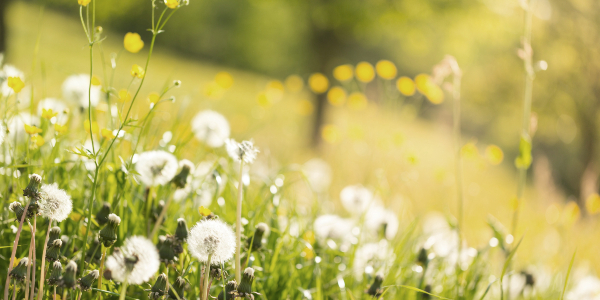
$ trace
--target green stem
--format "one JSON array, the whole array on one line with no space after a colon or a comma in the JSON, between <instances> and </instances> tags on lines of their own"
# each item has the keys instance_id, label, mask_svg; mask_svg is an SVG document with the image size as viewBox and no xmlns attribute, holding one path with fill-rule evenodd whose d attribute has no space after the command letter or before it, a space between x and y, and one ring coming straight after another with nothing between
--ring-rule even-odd
<instances>
[{"instance_id":1,"label":"green stem","mask_svg":"<svg viewBox=\"0 0 600 300\"><path fill-rule=\"evenodd\" d=\"M206 264L204 275L204 281L202 293L201 298L203 300L207 300L208 298L208 287L210 275L210 266L211 262L212 254L209 254Z\"/></svg>"},{"instance_id":2,"label":"green stem","mask_svg":"<svg viewBox=\"0 0 600 300\"><path fill-rule=\"evenodd\" d=\"M42 245L43 247L41 267L40 282L38 292L37 300L42 300L43 291L44 291L45 264L46 253L48 246L47 248L49 237L49 235L52 223L52 219L49 219L49 224L48 226L46 238L44 244Z\"/></svg>"},{"instance_id":3,"label":"green stem","mask_svg":"<svg viewBox=\"0 0 600 300\"><path fill-rule=\"evenodd\" d=\"M29 202L25 208L20 221L19 224L16 235L12 250L11 256L7 273L8 275L12 271L16 254L17 247L22 230L23 224L24 221L28 211L29 206ZM9 295L10 281L10 276L7 276L5 285L4 294L4 300L8 300ZM31 256L28 258L31 259Z\"/></svg>"},{"instance_id":4,"label":"green stem","mask_svg":"<svg viewBox=\"0 0 600 300\"><path fill-rule=\"evenodd\" d=\"M242 211L243 189L243 164L244 164L243 160L240 160L240 170L238 188L237 210L236 227L236 257L235 255L236 261L235 269L236 275L236 282L241 283L241 263L240 259L241 245L241 225Z\"/></svg>"},{"instance_id":5,"label":"green stem","mask_svg":"<svg viewBox=\"0 0 600 300\"><path fill-rule=\"evenodd\" d=\"M36 230L37 216L33 216L33 230L32 234L34 238L32 240L33 249L32 256L32 276L31 283L30 298L28 299L33 299L35 288L35 283L36 265L35 236Z\"/></svg>"},{"instance_id":6,"label":"green stem","mask_svg":"<svg viewBox=\"0 0 600 300\"><path fill-rule=\"evenodd\" d=\"M128 284L126 281L122 283L121 291L119 300L124 300L126 295L126 292Z\"/></svg>"},{"instance_id":7,"label":"green stem","mask_svg":"<svg viewBox=\"0 0 600 300\"><path fill-rule=\"evenodd\" d=\"M102 282L104 269L104 265L106 254L108 248L101 245L102 249L102 256L100 264L99 273L100 275L98 279L98 289L102 289ZM98 293L98 299L101 300L102 300L102 293Z\"/></svg>"}]
</instances>

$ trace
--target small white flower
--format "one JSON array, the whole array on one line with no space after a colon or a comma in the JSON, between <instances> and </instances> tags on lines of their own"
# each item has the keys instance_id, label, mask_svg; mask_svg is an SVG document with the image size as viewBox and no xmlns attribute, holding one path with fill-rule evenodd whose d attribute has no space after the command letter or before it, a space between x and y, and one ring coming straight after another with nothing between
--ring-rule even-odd
<instances>
[{"instance_id":1,"label":"small white flower","mask_svg":"<svg viewBox=\"0 0 600 300\"><path fill-rule=\"evenodd\" d=\"M577 282L577 284L566 294L566 299L571 300L600 300L600 279L594 276L586 276Z\"/></svg>"},{"instance_id":2,"label":"small white flower","mask_svg":"<svg viewBox=\"0 0 600 300\"><path fill-rule=\"evenodd\" d=\"M387 209L379 205L374 205L370 208L369 208L365 216L365 224L366 228L370 230L376 234L380 232L380 230L385 229L384 235L386 239L390 240L394 238L398 230L399 223L398 219L396 215L393 211Z\"/></svg>"},{"instance_id":3,"label":"small white flower","mask_svg":"<svg viewBox=\"0 0 600 300\"><path fill-rule=\"evenodd\" d=\"M373 200L374 198L373 194L370 190L366 188L361 185L352 185L344 188L340 193L340 199L343 206L347 211L355 215L361 215L366 212L367 209Z\"/></svg>"},{"instance_id":4,"label":"small white flower","mask_svg":"<svg viewBox=\"0 0 600 300\"><path fill-rule=\"evenodd\" d=\"M354 226L354 221L350 219L345 219L341 217L336 215L326 214L327 215L322 215L316 218L314 222L314 229L316 236L322 239L328 239L326 238L337 239L341 239L348 240L352 235L351 231Z\"/></svg>"},{"instance_id":5,"label":"small white flower","mask_svg":"<svg viewBox=\"0 0 600 300\"><path fill-rule=\"evenodd\" d=\"M245 163L250 164L254 162L259 151L254 145L252 141L243 141L239 143L232 139L227 139L226 144L227 152L231 158L238 162L242 161Z\"/></svg>"},{"instance_id":6,"label":"small white flower","mask_svg":"<svg viewBox=\"0 0 600 300\"><path fill-rule=\"evenodd\" d=\"M54 221L61 222L68 217L72 210L72 201L70 196L63 190L59 188L57 182L52 184L45 184L41 186L41 197L39 203L39 213L44 217Z\"/></svg>"},{"instance_id":7,"label":"small white flower","mask_svg":"<svg viewBox=\"0 0 600 300\"><path fill-rule=\"evenodd\" d=\"M135 169L138 173L138 179L147 186L165 185L170 182L177 173L178 169L178 162L174 155L164 151L157 150L155 151L149 151L141 153L138 158Z\"/></svg>"},{"instance_id":8,"label":"small white flower","mask_svg":"<svg viewBox=\"0 0 600 300\"><path fill-rule=\"evenodd\" d=\"M189 250L195 258L202 262L206 262L211 254L211 264L218 265L231 259L235 251L235 247L236 245L234 233L229 225L217 219L199 221L190 231L188 239Z\"/></svg>"},{"instance_id":9,"label":"small white flower","mask_svg":"<svg viewBox=\"0 0 600 300\"><path fill-rule=\"evenodd\" d=\"M88 108L90 100L91 98L91 106L94 107L100 102L101 94L101 90L100 86L91 85L91 89L89 88L90 82L90 76L87 74L78 74L69 76L63 83L62 87L63 97L66 101L84 108Z\"/></svg>"},{"instance_id":10,"label":"small white flower","mask_svg":"<svg viewBox=\"0 0 600 300\"><path fill-rule=\"evenodd\" d=\"M379 271L388 267L389 267L389 262L393 262L394 258L393 252L386 240L382 240L377 243L370 243L364 244L356 250L353 266L354 277L361 280L367 268L371 270Z\"/></svg>"},{"instance_id":11,"label":"small white flower","mask_svg":"<svg viewBox=\"0 0 600 300\"><path fill-rule=\"evenodd\" d=\"M193 119L191 123L191 126L196 138L201 141L214 148L221 147L229 137L230 133L230 127L228 121L220 114L211 110L205 110L198 113Z\"/></svg>"},{"instance_id":12,"label":"small white flower","mask_svg":"<svg viewBox=\"0 0 600 300\"><path fill-rule=\"evenodd\" d=\"M330 185L332 180L332 171L330 166L323 160L318 158L314 158L306 162L302 167L303 172L313 190L319 193L326 192Z\"/></svg>"},{"instance_id":13,"label":"small white flower","mask_svg":"<svg viewBox=\"0 0 600 300\"><path fill-rule=\"evenodd\" d=\"M124 245L107 258L106 263L106 267L111 273L112 278L117 281L137 285L144 283L151 279L158 270L160 265L159 256L158 252L155 246L151 241L144 237L138 236L133 236L124 241Z\"/></svg>"},{"instance_id":14,"label":"small white flower","mask_svg":"<svg viewBox=\"0 0 600 300\"><path fill-rule=\"evenodd\" d=\"M67 105L60 100L53 98L45 98L38 103L37 109L37 113L40 117L42 115L43 109L49 110L50 108L54 113L58 113L58 115L50 120L57 124L62 125L66 124L68 120L68 109Z\"/></svg>"}]
</instances>

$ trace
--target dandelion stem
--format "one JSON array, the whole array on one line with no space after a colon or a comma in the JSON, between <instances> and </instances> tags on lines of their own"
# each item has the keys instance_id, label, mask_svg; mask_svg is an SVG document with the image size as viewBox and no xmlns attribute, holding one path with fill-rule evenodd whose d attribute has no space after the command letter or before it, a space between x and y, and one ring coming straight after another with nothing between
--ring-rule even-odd
<instances>
[{"instance_id":1,"label":"dandelion stem","mask_svg":"<svg viewBox=\"0 0 600 300\"><path fill-rule=\"evenodd\" d=\"M9 295L10 281L10 276L8 276L8 274L12 271L16 254L17 246L19 241L20 235L22 231L23 223L27 214L29 206L29 202L25 207L25 208L20 220L12 250L11 256L8 269L4 292L4 300L8 300Z\"/></svg>"},{"instance_id":2,"label":"dandelion stem","mask_svg":"<svg viewBox=\"0 0 600 300\"><path fill-rule=\"evenodd\" d=\"M54 286L53 289L53 300L56 300L56 286Z\"/></svg>"},{"instance_id":3,"label":"dandelion stem","mask_svg":"<svg viewBox=\"0 0 600 300\"><path fill-rule=\"evenodd\" d=\"M464 203L463 180L463 176L461 154L461 103L460 99L461 77L461 71L456 63L451 64L453 75L453 84L452 88L453 96L453 129L455 149L455 167L458 208L458 227L457 225L458 237L456 271L457 276L456 281L457 294L459 294L460 286L460 274L461 270L460 263L460 255L462 248L464 220Z\"/></svg>"},{"instance_id":4,"label":"dandelion stem","mask_svg":"<svg viewBox=\"0 0 600 300\"><path fill-rule=\"evenodd\" d=\"M243 189L243 168L244 162L242 158L240 161L240 167L238 189L237 214L236 223L236 257L235 255L236 263L235 268L236 276L236 280L238 283L241 282L241 263L240 259L241 243L241 225L242 211Z\"/></svg>"},{"instance_id":5,"label":"dandelion stem","mask_svg":"<svg viewBox=\"0 0 600 300\"><path fill-rule=\"evenodd\" d=\"M16 279L13 279L13 287L12 300L15 300L16 299L17 289Z\"/></svg>"},{"instance_id":6,"label":"dandelion stem","mask_svg":"<svg viewBox=\"0 0 600 300\"><path fill-rule=\"evenodd\" d=\"M36 262L35 240L36 226L37 220L37 216L34 215L33 220L33 230L32 234L34 238L32 240L33 249L32 254L32 276L31 283L30 298L28 299L33 299L35 290L35 286Z\"/></svg>"},{"instance_id":7,"label":"dandelion stem","mask_svg":"<svg viewBox=\"0 0 600 300\"><path fill-rule=\"evenodd\" d=\"M29 285L31 282L30 278L31 276L31 260L28 264L26 276L25 296L24 300L29 298ZM31 244L34 238L35 238L34 235L31 235L30 244L28 255L28 258L31 258L33 249L31 246ZM32 225L30 224L30 229Z\"/></svg>"},{"instance_id":8,"label":"dandelion stem","mask_svg":"<svg viewBox=\"0 0 600 300\"><path fill-rule=\"evenodd\" d=\"M157 219L152 231L149 237L151 239L153 239L156 234L161 223L166 214L167 210L169 206L172 201L173 197L173 193L170 193L170 195L161 212Z\"/></svg>"},{"instance_id":9,"label":"dandelion stem","mask_svg":"<svg viewBox=\"0 0 600 300\"><path fill-rule=\"evenodd\" d=\"M124 300L126 295L126 292L128 284L127 281L123 282L122 284L120 296L119 300Z\"/></svg>"},{"instance_id":10,"label":"dandelion stem","mask_svg":"<svg viewBox=\"0 0 600 300\"><path fill-rule=\"evenodd\" d=\"M49 219L48 226L47 234L43 246L42 259L41 266L40 283L38 291L38 295L37 299L40 300L42 299L42 297L44 289L44 283L45 271L44 273L45 267L45 260L50 231L52 224L52 219Z\"/></svg>"},{"instance_id":11,"label":"dandelion stem","mask_svg":"<svg viewBox=\"0 0 600 300\"><path fill-rule=\"evenodd\" d=\"M106 256L106 253L108 248L103 246L101 243L102 253L102 255L100 264L98 281L98 289L102 289L102 281L104 269L104 264ZM98 293L99 297L98 299L101 300L102 298L102 293Z\"/></svg>"},{"instance_id":12,"label":"dandelion stem","mask_svg":"<svg viewBox=\"0 0 600 300\"><path fill-rule=\"evenodd\" d=\"M204 282L202 292L201 299L204 300L208 299L208 289L210 274L210 266L212 255L213 254L209 254L208 257L206 264L206 266L204 272Z\"/></svg>"}]
</instances>

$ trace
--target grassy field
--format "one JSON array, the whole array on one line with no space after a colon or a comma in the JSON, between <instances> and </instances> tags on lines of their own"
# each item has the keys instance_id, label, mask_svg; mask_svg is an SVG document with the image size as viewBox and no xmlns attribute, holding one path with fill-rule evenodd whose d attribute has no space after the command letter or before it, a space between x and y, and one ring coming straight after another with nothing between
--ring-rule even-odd
<instances>
[{"instance_id":1,"label":"grassy field","mask_svg":"<svg viewBox=\"0 0 600 300\"><path fill-rule=\"evenodd\" d=\"M370 103L364 110L356 111L345 107L331 107L326 122L335 133L318 149L309 148L312 115L298 109L303 100L312 100L313 95L306 90L296 93L286 91L274 101L261 102L261 94L272 92L268 87L275 79L239 70L230 69L196 59L182 56L157 46L149 66L147 79L141 95L158 91L174 79L182 80L182 87L172 91L177 101L160 106L150 130L156 136L144 145L148 149L155 147L165 131L173 131L176 138L184 138L190 134L189 121L201 109L212 109L223 113L231 124L233 137L239 140L252 138L261 150L258 160L267 167L301 164L315 157L322 157L333 168L333 180L327 196L320 207L323 214L339 208L338 194L345 185L362 184L376 191L388 207L400 216L400 234L413 221L432 211L450 215L456 214L456 206L451 117L427 121L415 116L415 108L395 109L394 105ZM528 179L530 184L521 208L521 219L516 239L525 236L515 259L515 270L532 269L544 274L551 274L564 279L572 253L578 249L573 276L574 280L590 271L600 272L597 235L600 223L597 216L581 217L565 206L565 196L553 191L552 185L540 178ZM9 35L7 61L34 76L28 76L26 82L35 85L34 102L46 97L60 97L62 81L71 74L89 72L89 53L81 26L77 18L21 2L13 2L8 11ZM500 165L491 165L484 157L485 148L495 141L481 141L467 136L462 139L479 151L464 151L465 224L464 229L468 245L477 248L486 247L493 233L485 223L491 215L508 227L512 216L511 200L516 193L517 172L513 163L514 158L507 155ZM118 83L130 82L130 66L135 63L142 65L147 55L148 45L139 53L132 54L122 50L122 34L105 31L108 38L95 50L94 73L104 82L107 78L101 67L103 63L101 56L108 60L111 53L119 53L114 81ZM222 71L228 71L234 78L234 85L218 97L207 95L216 74ZM181 157L196 161L205 155L199 142L192 141L179 152ZM142 101L138 101L132 117L143 116L150 108L144 96ZM487 263L497 278L502 270L502 259L492 259ZM447 100L442 106L451 115L451 103ZM83 137L74 132L72 137L83 142ZM149 34L140 33L145 42L149 42ZM105 112L99 111L97 117L103 121ZM499 258L501 252L490 254Z\"/></svg>"}]
</instances>

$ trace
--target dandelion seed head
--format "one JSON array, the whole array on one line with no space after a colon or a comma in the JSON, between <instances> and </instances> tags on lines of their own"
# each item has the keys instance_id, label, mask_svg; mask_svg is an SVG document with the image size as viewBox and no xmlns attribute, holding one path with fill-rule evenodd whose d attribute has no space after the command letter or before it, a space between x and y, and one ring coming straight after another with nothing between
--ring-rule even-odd
<instances>
[{"instance_id":1,"label":"dandelion seed head","mask_svg":"<svg viewBox=\"0 0 600 300\"><path fill-rule=\"evenodd\" d=\"M384 229L383 235L386 239L390 240L394 238L398 230L399 223L398 219L396 215L393 211L387 209L382 206L378 205L374 205L369 208L365 216L365 226L370 230L377 233Z\"/></svg>"},{"instance_id":2,"label":"dandelion seed head","mask_svg":"<svg viewBox=\"0 0 600 300\"><path fill-rule=\"evenodd\" d=\"M190 231L188 238L188 249L195 258L202 262L206 262L211 254L211 264L218 265L231 259L235 251L235 245L236 245L234 233L229 225L217 219L199 221Z\"/></svg>"},{"instance_id":3,"label":"dandelion seed head","mask_svg":"<svg viewBox=\"0 0 600 300\"><path fill-rule=\"evenodd\" d=\"M177 173L178 167L178 162L174 155L161 150L154 151L148 151L140 154L136 163L135 169L139 174L137 178L144 184L148 186L164 185L170 182Z\"/></svg>"},{"instance_id":4,"label":"dandelion seed head","mask_svg":"<svg viewBox=\"0 0 600 300\"><path fill-rule=\"evenodd\" d=\"M253 163L257 156L259 152L258 148L254 146L253 140L247 141L243 141L239 143L232 139L228 139L226 142L226 148L228 153L231 158L238 162L242 161L245 163L249 164Z\"/></svg>"},{"instance_id":5,"label":"dandelion seed head","mask_svg":"<svg viewBox=\"0 0 600 300\"><path fill-rule=\"evenodd\" d=\"M101 87L92 84L90 90L90 76L87 74L77 74L69 76L64 82L62 86L63 98L68 102L83 108L88 108L90 103L92 107L97 106L100 101L101 95Z\"/></svg>"},{"instance_id":6,"label":"dandelion seed head","mask_svg":"<svg viewBox=\"0 0 600 300\"><path fill-rule=\"evenodd\" d=\"M361 185L352 185L344 188L340 193L340 199L343 206L347 211L355 215L360 215L364 213L367 209L374 198L373 194L370 190L366 188Z\"/></svg>"},{"instance_id":7,"label":"dandelion seed head","mask_svg":"<svg viewBox=\"0 0 600 300\"><path fill-rule=\"evenodd\" d=\"M107 258L105 266L111 273L113 279L120 282L127 282L131 284L138 285L147 282L158 271L160 264L158 251L153 243L144 237L138 236L134 236L127 239L120 249Z\"/></svg>"},{"instance_id":8,"label":"dandelion seed head","mask_svg":"<svg viewBox=\"0 0 600 300\"><path fill-rule=\"evenodd\" d=\"M352 235L351 231L354 226L354 221L350 219L345 219L337 215L327 214L319 216L315 221L313 225L316 236L322 239L328 239L326 238L337 239L341 239L348 240Z\"/></svg>"},{"instance_id":9,"label":"dandelion seed head","mask_svg":"<svg viewBox=\"0 0 600 300\"><path fill-rule=\"evenodd\" d=\"M121 218L115 214L113 213L111 213L108 217L109 222L114 223L118 225L120 224L121 220Z\"/></svg>"},{"instance_id":10,"label":"dandelion seed head","mask_svg":"<svg viewBox=\"0 0 600 300\"><path fill-rule=\"evenodd\" d=\"M230 127L228 122L224 116L217 112L210 110L204 110L195 115L191 123L192 130L196 138L206 144L210 147L215 148L223 146L230 135Z\"/></svg>"},{"instance_id":11,"label":"dandelion seed head","mask_svg":"<svg viewBox=\"0 0 600 300\"><path fill-rule=\"evenodd\" d=\"M39 202L39 212L43 217L60 222L66 219L72 211L72 201L70 196L66 192L66 191L59 188L57 182L52 184L45 184L41 186L41 198Z\"/></svg>"}]
</instances>

